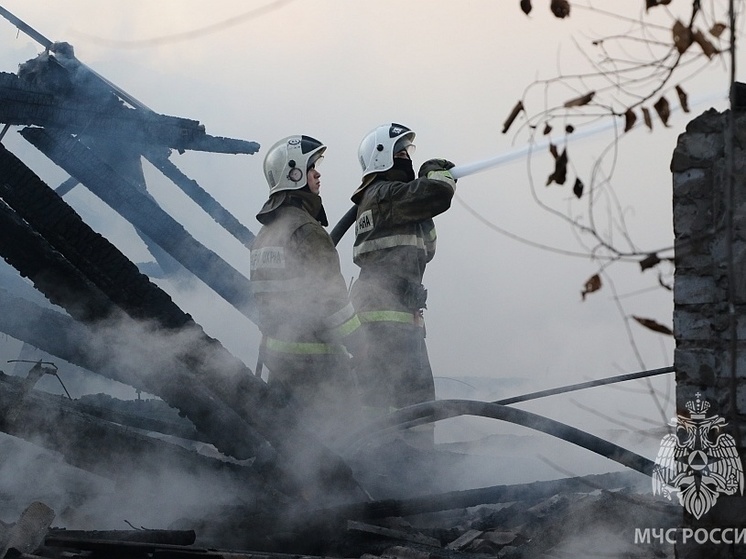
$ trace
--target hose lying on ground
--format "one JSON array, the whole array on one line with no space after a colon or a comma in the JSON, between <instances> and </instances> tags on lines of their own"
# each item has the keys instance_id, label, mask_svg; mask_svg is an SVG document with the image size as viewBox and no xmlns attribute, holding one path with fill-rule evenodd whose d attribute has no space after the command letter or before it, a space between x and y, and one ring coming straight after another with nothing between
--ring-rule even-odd
<instances>
[{"instance_id":1,"label":"hose lying on ground","mask_svg":"<svg viewBox=\"0 0 746 559\"><path fill-rule=\"evenodd\" d=\"M533 413L496 403L464 400L438 400L407 407L369 425L365 429L354 434L341 445L345 450L342 455L349 456L355 453L364 443L369 433L418 419L427 418L427 423L464 415L469 415L493 418L524 426L551 435L589 450L651 477L655 462L599 437L562 423Z\"/></svg>"}]
</instances>

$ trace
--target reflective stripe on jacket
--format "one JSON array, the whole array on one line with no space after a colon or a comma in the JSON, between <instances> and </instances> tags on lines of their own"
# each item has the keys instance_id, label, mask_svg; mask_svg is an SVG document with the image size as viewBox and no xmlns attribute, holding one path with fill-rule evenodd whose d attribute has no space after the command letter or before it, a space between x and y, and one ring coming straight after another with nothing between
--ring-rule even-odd
<instances>
[{"instance_id":1,"label":"reflective stripe on jacket","mask_svg":"<svg viewBox=\"0 0 746 559\"><path fill-rule=\"evenodd\" d=\"M413 312L386 310L379 310L377 311L365 311L358 313L361 323L384 322L391 322L405 324L410 324L418 326L424 326L424 322L422 316L419 312Z\"/></svg>"},{"instance_id":2,"label":"reflective stripe on jacket","mask_svg":"<svg viewBox=\"0 0 746 559\"><path fill-rule=\"evenodd\" d=\"M277 353L281 353L297 355L311 355L334 354L347 354L345 347L339 344L316 342L289 342L269 337L265 337L263 341L264 347L268 350Z\"/></svg>"}]
</instances>

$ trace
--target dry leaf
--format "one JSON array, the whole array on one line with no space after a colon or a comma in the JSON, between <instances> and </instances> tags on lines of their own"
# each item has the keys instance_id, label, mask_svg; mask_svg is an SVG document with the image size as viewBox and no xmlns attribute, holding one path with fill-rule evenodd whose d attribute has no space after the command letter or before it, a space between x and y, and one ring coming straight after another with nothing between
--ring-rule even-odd
<instances>
[{"instance_id":1,"label":"dry leaf","mask_svg":"<svg viewBox=\"0 0 746 559\"><path fill-rule=\"evenodd\" d=\"M566 179L568 157L566 149L555 159L555 171L548 177L546 185L547 186L554 182L560 185L564 184Z\"/></svg>"},{"instance_id":2,"label":"dry leaf","mask_svg":"<svg viewBox=\"0 0 746 559\"><path fill-rule=\"evenodd\" d=\"M552 143L549 144L549 149L550 153L556 161L559 157L559 153L557 147Z\"/></svg>"},{"instance_id":3,"label":"dry leaf","mask_svg":"<svg viewBox=\"0 0 746 559\"><path fill-rule=\"evenodd\" d=\"M520 113L524 108L522 101L519 100L512 110L510 114L504 123L502 133L506 133L514 121Z\"/></svg>"},{"instance_id":4,"label":"dry leaf","mask_svg":"<svg viewBox=\"0 0 746 559\"><path fill-rule=\"evenodd\" d=\"M632 318L645 327L656 332L668 335L674 335L671 329L651 319L643 318L635 316L632 316Z\"/></svg>"},{"instance_id":5,"label":"dry leaf","mask_svg":"<svg viewBox=\"0 0 746 559\"><path fill-rule=\"evenodd\" d=\"M520 7L524 14L529 15L532 10L531 0L521 0L520 3Z\"/></svg>"},{"instance_id":6,"label":"dry leaf","mask_svg":"<svg viewBox=\"0 0 746 559\"><path fill-rule=\"evenodd\" d=\"M709 31L709 32L712 36L716 38L720 38L720 37L724 31L728 28L725 24L721 23L715 23Z\"/></svg>"},{"instance_id":7,"label":"dry leaf","mask_svg":"<svg viewBox=\"0 0 746 559\"><path fill-rule=\"evenodd\" d=\"M600 275L596 274L590 278L586 281L584 285L584 289L581 293L582 299L585 300L586 295L592 293L601 289L602 285Z\"/></svg>"},{"instance_id":8,"label":"dry leaf","mask_svg":"<svg viewBox=\"0 0 746 559\"><path fill-rule=\"evenodd\" d=\"M668 5L673 0L646 0L646 11L653 7L660 5Z\"/></svg>"},{"instance_id":9,"label":"dry leaf","mask_svg":"<svg viewBox=\"0 0 746 559\"><path fill-rule=\"evenodd\" d=\"M547 123L546 122L543 131L543 135L547 135L552 131L552 127Z\"/></svg>"},{"instance_id":10,"label":"dry leaf","mask_svg":"<svg viewBox=\"0 0 746 559\"><path fill-rule=\"evenodd\" d=\"M631 128L632 129L637 119L636 115L632 109L628 109L625 113L624 118L625 116L625 123L624 132L628 132Z\"/></svg>"},{"instance_id":11,"label":"dry leaf","mask_svg":"<svg viewBox=\"0 0 746 559\"><path fill-rule=\"evenodd\" d=\"M693 42L692 33L684 24L677 20L672 29L674 45L675 45L679 53L682 54L690 47Z\"/></svg>"},{"instance_id":12,"label":"dry leaf","mask_svg":"<svg viewBox=\"0 0 746 559\"><path fill-rule=\"evenodd\" d=\"M564 106L566 108L581 106L585 105L591 102L596 92L590 92L580 97L575 98L565 103Z\"/></svg>"},{"instance_id":13,"label":"dry leaf","mask_svg":"<svg viewBox=\"0 0 746 559\"><path fill-rule=\"evenodd\" d=\"M668 126L668 120L670 116L670 107L668 102L663 96L653 105L659 117L665 126Z\"/></svg>"},{"instance_id":14,"label":"dry leaf","mask_svg":"<svg viewBox=\"0 0 746 559\"><path fill-rule=\"evenodd\" d=\"M686 93L680 85L676 85L675 88L679 101L680 105L682 109L685 113L689 113L690 111L688 104L688 97Z\"/></svg>"},{"instance_id":15,"label":"dry leaf","mask_svg":"<svg viewBox=\"0 0 746 559\"><path fill-rule=\"evenodd\" d=\"M643 114L643 119L647 127L652 131L652 120L649 109L648 109L644 107L641 109Z\"/></svg>"},{"instance_id":16,"label":"dry leaf","mask_svg":"<svg viewBox=\"0 0 746 559\"><path fill-rule=\"evenodd\" d=\"M706 38L702 32L698 30L693 34L693 39L702 49L705 55L710 58L719 52L717 48Z\"/></svg>"},{"instance_id":17,"label":"dry leaf","mask_svg":"<svg viewBox=\"0 0 746 559\"><path fill-rule=\"evenodd\" d=\"M555 17L560 18L564 18L570 16L570 5L568 0L552 0L551 3L550 8Z\"/></svg>"},{"instance_id":18,"label":"dry leaf","mask_svg":"<svg viewBox=\"0 0 746 559\"><path fill-rule=\"evenodd\" d=\"M641 271L651 268L657 265L661 260L656 253L652 253L654 254L650 254L640 261Z\"/></svg>"},{"instance_id":19,"label":"dry leaf","mask_svg":"<svg viewBox=\"0 0 746 559\"><path fill-rule=\"evenodd\" d=\"M577 177L575 183L573 187L573 193L579 200L582 196L584 188L584 183L583 185L582 181L578 178Z\"/></svg>"}]
</instances>

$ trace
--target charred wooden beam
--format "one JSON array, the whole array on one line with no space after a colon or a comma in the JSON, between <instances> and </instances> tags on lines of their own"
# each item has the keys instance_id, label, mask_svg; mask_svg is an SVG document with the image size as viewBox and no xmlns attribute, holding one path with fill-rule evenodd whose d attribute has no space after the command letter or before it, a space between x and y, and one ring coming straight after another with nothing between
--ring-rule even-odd
<instances>
[{"instance_id":1,"label":"charred wooden beam","mask_svg":"<svg viewBox=\"0 0 746 559\"><path fill-rule=\"evenodd\" d=\"M52 189L7 149L0 145L0 197L16 211L42 236L76 268L107 293L108 298L134 318L146 318L156 320L165 328L178 328L192 322L192 318L178 307L167 293L154 284L118 249L101 235L92 230L72 208Z\"/></svg>"},{"instance_id":2,"label":"charred wooden beam","mask_svg":"<svg viewBox=\"0 0 746 559\"><path fill-rule=\"evenodd\" d=\"M126 107L114 96L98 90L91 91L90 85L67 80L63 86L58 79L53 82L57 89L35 87L15 74L0 73L0 122L15 125L31 125L64 130L70 133L102 137L121 137L129 143L145 146L167 146L181 151L188 150L235 154L254 154L260 149L258 143L242 140L210 136L198 121L159 114L152 111ZM44 63L55 66L63 76L67 71L49 55Z\"/></svg>"},{"instance_id":3,"label":"charred wooden beam","mask_svg":"<svg viewBox=\"0 0 746 559\"><path fill-rule=\"evenodd\" d=\"M251 319L255 320L249 280L212 251L191 236L184 228L151 199L121 177L76 138L35 128L26 128L20 132L28 141L72 176L77 179L111 207L165 250L191 272L237 309Z\"/></svg>"},{"instance_id":4,"label":"charred wooden beam","mask_svg":"<svg viewBox=\"0 0 746 559\"><path fill-rule=\"evenodd\" d=\"M0 229L3 233L0 237L0 253L7 262L33 281L34 285L48 297L51 302L62 306L63 301L69 306L73 307L81 320L92 321L106 318L115 310L112 302L79 271L75 268L40 235L33 230L24 219L20 216L4 201L0 200Z\"/></svg>"},{"instance_id":5,"label":"charred wooden beam","mask_svg":"<svg viewBox=\"0 0 746 559\"><path fill-rule=\"evenodd\" d=\"M194 180L186 176L174 163L170 161L168 152L153 149L145 151L143 155L149 161L180 188L218 223L249 249L254 239L254 234L220 204Z\"/></svg>"},{"instance_id":6,"label":"charred wooden beam","mask_svg":"<svg viewBox=\"0 0 746 559\"><path fill-rule=\"evenodd\" d=\"M501 485L446 493L402 500L388 499L384 500L337 507L328 510L328 514L339 515L351 519L372 519L413 515L431 512L470 507L486 504L533 500L539 498L547 498L560 493L579 492L589 492L599 489L611 489L629 486L631 473L627 472L615 472L617 473L599 474L554 480L512 485Z\"/></svg>"},{"instance_id":7,"label":"charred wooden beam","mask_svg":"<svg viewBox=\"0 0 746 559\"><path fill-rule=\"evenodd\" d=\"M116 316L121 326L131 322L128 333L142 332L133 339L119 341L122 346L129 347L133 353L148 347L148 334L121 313L106 296L7 205L0 199L0 255L27 278L54 303L63 307L75 318L87 323L98 323ZM184 412L200 430L207 434L218 448L238 458L248 458L256 455L264 440L232 410L218 399L189 372L189 363L180 363L170 360L158 365L170 372L166 375L137 369L128 371L124 362L116 359L114 353L108 355L99 351L95 353L98 364L91 369L115 370L122 375L115 379L157 395ZM98 328L99 342L106 344L104 328ZM106 362L117 361L117 367L106 367ZM116 336L116 332L109 331L108 336ZM97 340L91 340L95 347Z\"/></svg>"},{"instance_id":8,"label":"charred wooden beam","mask_svg":"<svg viewBox=\"0 0 746 559\"><path fill-rule=\"evenodd\" d=\"M161 529L119 530L95 530L91 531L60 529L51 529L47 532L46 540L61 544L65 543L67 547L76 547L74 542L83 542L92 540L120 542L136 542L154 544L163 544L185 546L194 544L196 540L195 530L165 530ZM44 542L48 545L52 544Z\"/></svg>"},{"instance_id":9,"label":"charred wooden beam","mask_svg":"<svg viewBox=\"0 0 746 559\"><path fill-rule=\"evenodd\" d=\"M144 325L121 313L116 314L117 326L96 324L97 336L109 336L112 355L98 354L99 366L92 369L104 368L127 350L133 356L148 355L150 360L132 359L132 363L117 362L117 371L125 370L125 382L159 396L186 414L199 429L209 435L216 446L231 455L242 458L269 450L260 442L266 440L284 457L284 468L313 494L317 491L326 496L359 491L349 466L300 423L292 402L271 389L242 363L227 352L218 341L208 337L191 319L180 318L175 308L171 310L177 322L182 321L184 326L164 332L172 340L160 352L158 344L162 316L157 312L148 316L148 305L135 306L135 313L121 282L132 279L133 274L122 274L134 267L115 248L88 228L65 202L9 152L0 148L0 167L8 170L4 181L0 181L0 194L24 212L24 219L42 230L69 259L62 261L80 277L77 267L85 271L84 281L92 279L108 296L134 315L151 319L154 323ZM60 303L75 319L88 320L87 315L80 313L76 305L87 305L86 293L72 280L70 288L78 288L74 298L60 297ZM45 246L22 253L32 259L39 250L43 258L52 248ZM131 285L147 284L147 278L137 272ZM29 278L35 269L10 263ZM83 148L77 142L71 148ZM189 340L178 345L176 340ZM212 263L198 262L206 267Z\"/></svg>"},{"instance_id":10,"label":"charred wooden beam","mask_svg":"<svg viewBox=\"0 0 746 559\"><path fill-rule=\"evenodd\" d=\"M338 556L317 556L305 554L301 555L281 552L241 551L226 549L209 549L204 547L144 544L121 542L95 541L79 548L72 547L62 540L50 537L44 548L37 550L38 555L22 554L7 555L6 559L59 559L61 550L65 550L63 557L81 558L100 557L141 557L157 559L338 559ZM446 557L434 557L431 559L451 559Z\"/></svg>"},{"instance_id":11,"label":"charred wooden beam","mask_svg":"<svg viewBox=\"0 0 746 559\"><path fill-rule=\"evenodd\" d=\"M415 532L400 530L351 520L347 522L347 530L352 531L356 531L361 533L384 537L389 539L412 542L426 546L440 548L440 542L434 538Z\"/></svg>"},{"instance_id":12,"label":"charred wooden beam","mask_svg":"<svg viewBox=\"0 0 746 559\"><path fill-rule=\"evenodd\" d=\"M147 557L156 554L163 556L167 555L172 558L183 557L208 557L208 550L204 548L194 548L185 546L132 541L119 541L84 539L76 540L55 536L47 536L44 541L46 547L61 548L80 551L90 552L103 557Z\"/></svg>"},{"instance_id":13,"label":"charred wooden beam","mask_svg":"<svg viewBox=\"0 0 746 559\"><path fill-rule=\"evenodd\" d=\"M177 415L173 420L151 417L129 410L125 411L97 404L76 400L76 407L79 411L92 417L124 426L181 438L186 440L210 443L209 438L197 430L192 423L187 420L178 421L181 417ZM146 402L134 400L135 403L143 404Z\"/></svg>"},{"instance_id":14,"label":"charred wooden beam","mask_svg":"<svg viewBox=\"0 0 746 559\"><path fill-rule=\"evenodd\" d=\"M258 481L257 473L250 468L198 454L180 446L154 438L120 425L93 417L81 411L76 401L35 390L27 391L22 379L0 373L0 430L8 434L31 441L62 454L68 463L105 477L116 479L130 478L134 472L161 472L165 464L177 471L197 473L223 474L235 480L237 485L248 490L259 490L262 486Z\"/></svg>"},{"instance_id":15,"label":"charred wooden beam","mask_svg":"<svg viewBox=\"0 0 746 559\"><path fill-rule=\"evenodd\" d=\"M110 379L119 381L128 380L131 376L120 370L115 360L104 364L92 349L92 341L96 339L96 332L67 315L15 296L0 287L0 308L4 310L0 315L0 331L68 362ZM125 413L79 402L78 406L80 410L90 415L124 425L197 441L210 442L209 438L186 420L187 425L161 421L132 414Z\"/></svg>"},{"instance_id":16,"label":"charred wooden beam","mask_svg":"<svg viewBox=\"0 0 746 559\"><path fill-rule=\"evenodd\" d=\"M78 346L87 334L82 325L72 319L67 315L36 304L19 297L14 296L4 289L0 288L0 307L3 311L0 315L0 331L5 333L17 339L28 343L51 354L56 355L72 363L83 366L75 357L76 351L72 351Z\"/></svg>"},{"instance_id":17,"label":"charred wooden beam","mask_svg":"<svg viewBox=\"0 0 746 559\"><path fill-rule=\"evenodd\" d=\"M100 357L91 353L89 345L96 337L95 330L90 329L83 323L75 320L68 315L39 305L21 297L17 297L0 287L0 307L3 311L0 315L0 331L68 362L111 379L133 381L124 371L120 371L116 362L110 362L108 369L106 363L102 363Z\"/></svg>"}]
</instances>

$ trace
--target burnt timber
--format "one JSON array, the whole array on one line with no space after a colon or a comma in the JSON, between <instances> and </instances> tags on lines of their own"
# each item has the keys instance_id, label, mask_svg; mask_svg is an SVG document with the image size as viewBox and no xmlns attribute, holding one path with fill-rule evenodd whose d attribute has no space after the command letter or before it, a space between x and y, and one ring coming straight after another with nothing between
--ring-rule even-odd
<instances>
[{"instance_id":1,"label":"burnt timber","mask_svg":"<svg viewBox=\"0 0 746 559\"><path fill-rule=\"evenodd\" d=\"M105 238L91 230L59 195L5 148L0 146L0 239L0 254L53 303L62 307L87 335L74 349L58 347L56 351L86 363L86 368L159 396L186 415L219 450L238 459L255 458L259 467L286 491L312 494L319 478L335 479L336 486L357 492L348 466L301 426L296 417L292 402L274 392L216 340L205 335L201 327ZM142 156L151 161L247 247L254 235L168 159L171 150L201 150L215 153L254 154L260 147L254 142L209 136L197 121L157 114L76 60L71 45L42 41L48 50L20 66L18 74L0 74L0 123L25 126L21 135L72 175L70 181L83 184L131 222L144 239L184 266L245 315L252 318L250 281L187 233L181 225L160 208L148 193L141 167ZM150 347L151 364L138 363L129 369L92 353L95 344L114 344L112 354L130 351L134 356L152 345L149 338L157 329L192 341L176 353L161 355L157 347ZM26 329L7 317L17 335ZM323 464L320 472L298 464ZM121 336L122 326L135 337ZM107 326L116 321L117 332Z\"/></svg>"},{"instance_id":2,"label":"burnt timber","mask_svg":"<svg viewBox=\"0 0 746 559\"><path fill-rule=\"evenodd\" d=\"M180 353L165 355L149 364L136 363L137 368L116 379L156 394L185 413L200 430L211 435L217 447L230 455L244 459L266 450L263 440L268 440L282 455L298 455L302 461L325 456L323 463L341 475L351 477L342 461L321 445L312 433L305 433L295 418L292 406L271 393L269 387L241 362L230 355L218 341L205 335L201 328L104 238L92 231L62 199L7 150L0 148L0 162L6 171L0 209L0 223L8 233L0 243L4 258L47 295L52 302L61 305L75 319L92 326L116 320L117 330L108 334L124 349L129 344L134 355L139 347L147 347L153 327L178 331L179 335L193 338L193 343L183 345ZM106 335L106 327L91 328L99 335ZM145 327L134 324L135 319L150 321ZM136 333L129 341L122 332Z\"/></svg>"},{"instance_id":3,"label":"burnt timber","mask_svg":"<svg viewBox=\"0 0 746 559\"><path fill-rule=\"evenodd\" d=\"M259 488L258 477L250 468L200 455L179 446L145 435L142 431L130 429L112 421L102 421L90 414L91 408L76 401L31 389L21 378L0 374L0 430L20 438L42 442L46 448L60 452L69 464L115 480L132 476L134 471L155 473L163 469L163 463L176 464L179 469L192 472L207 471L213 474L220 472L235 477L238 483L254 491ZM141 427L157 427L145 423L141 423ZM108 450L105 454L100 451L103 446Z\"/></svg>"}]
</instances>

